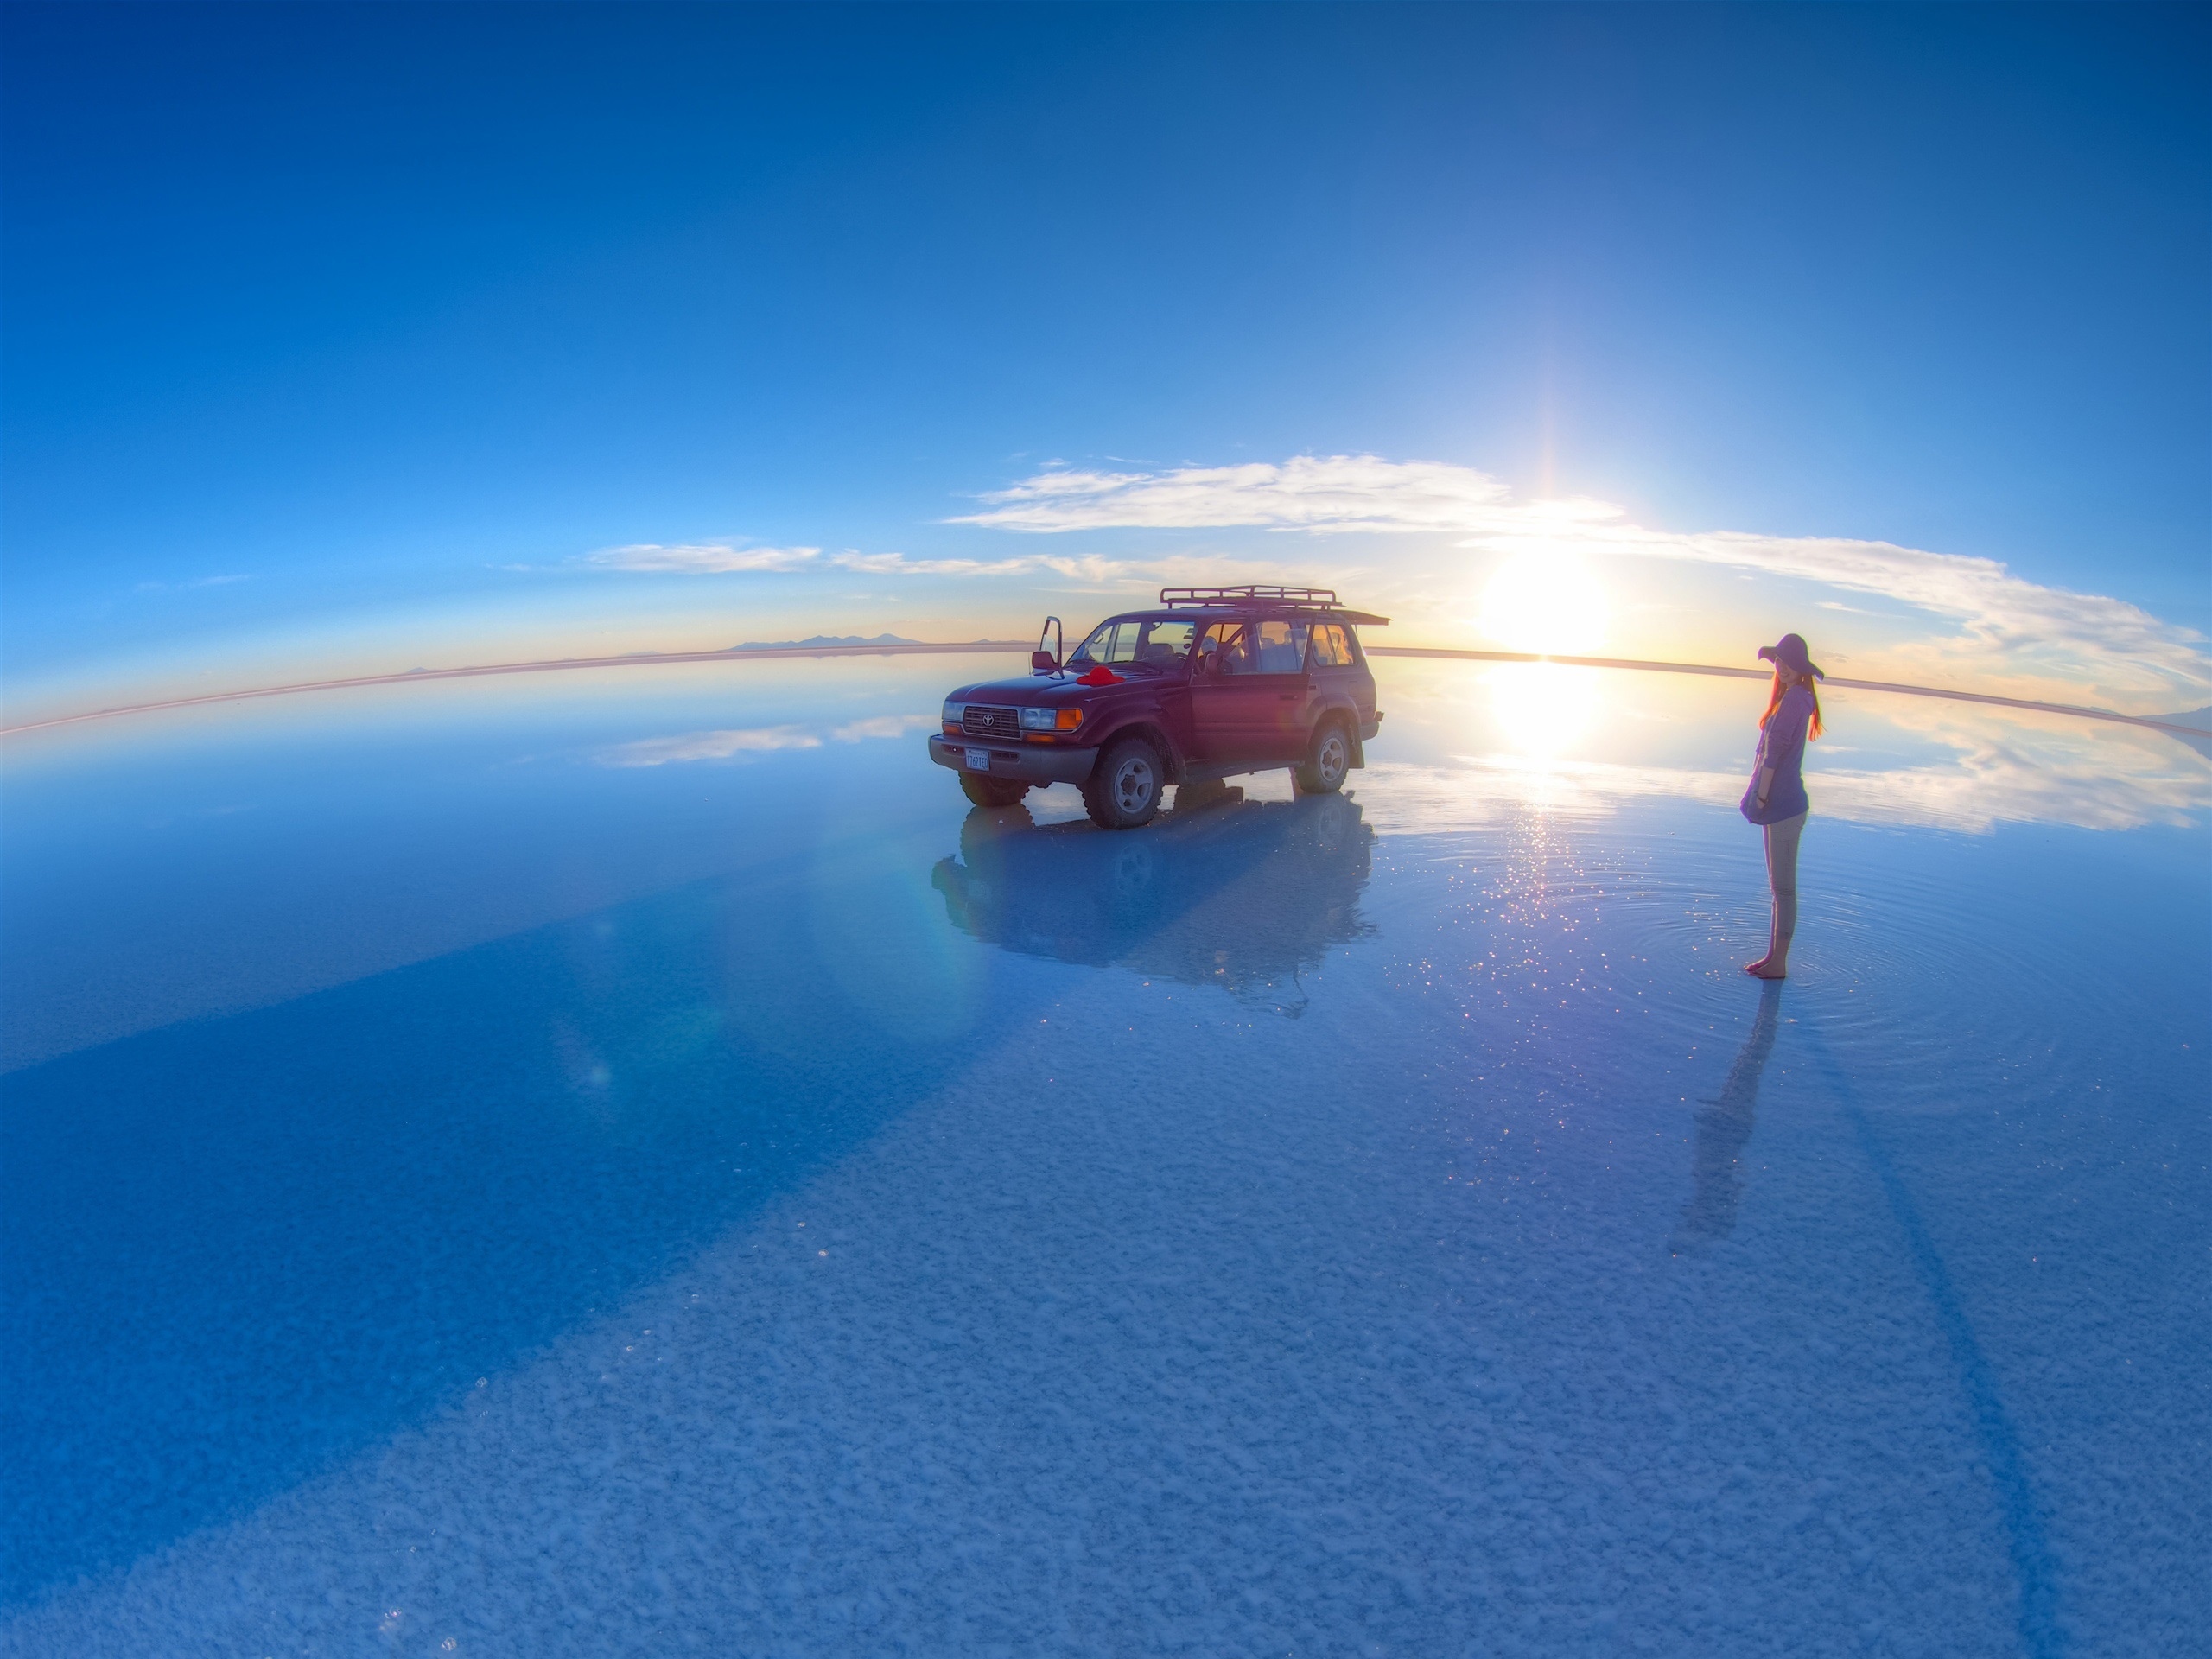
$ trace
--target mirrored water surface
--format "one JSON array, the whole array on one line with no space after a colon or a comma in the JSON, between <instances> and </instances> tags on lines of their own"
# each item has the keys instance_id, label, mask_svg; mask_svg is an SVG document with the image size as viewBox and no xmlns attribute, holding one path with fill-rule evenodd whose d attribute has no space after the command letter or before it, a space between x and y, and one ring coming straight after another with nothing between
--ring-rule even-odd
<instances>
[{"instance_id":1,"label":"mirrored water surface","mask_svg":"<svg viewBox=\"0 0 2212 1659\"><path fill-rule=\"evenodd\" d=\"M2212 1033L2212 760L2153 732L1838 692L1814 757L1792 978L1764 987L1739 972L1765 943L1759 842L1735 812L1761 687L1538 665L1380 664L1386 727L1343 798L1298 798L1280 773L1180 798L1147 830L1096 832L1069 788L975 812L921 747L944 688L1002 664L944 658L672 667L387 688L32 734L0 757L1 1651L27 1654L2185 1653L2212 1624L2208 1046Z\"/></svg>"}]
</instances>

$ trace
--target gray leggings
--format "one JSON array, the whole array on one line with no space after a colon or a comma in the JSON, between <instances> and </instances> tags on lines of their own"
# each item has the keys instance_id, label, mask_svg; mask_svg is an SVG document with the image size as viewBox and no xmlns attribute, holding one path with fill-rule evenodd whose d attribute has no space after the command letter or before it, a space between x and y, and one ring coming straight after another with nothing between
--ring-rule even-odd
<instances>
[{"instance_id":1,"label":"gray leggings","mask_svg":"<svg viewBox=\"0 0 2212 1659\"><path fill-rule=\"evenodd\" d=\"M1808 813L1802 812L1794 817L1764 826L1764 842L1772 899L1771 950L1776 952L1785 951L1792 939L1797 918L1796 870L1799 844Z\"/></svg>"}]
</instances>

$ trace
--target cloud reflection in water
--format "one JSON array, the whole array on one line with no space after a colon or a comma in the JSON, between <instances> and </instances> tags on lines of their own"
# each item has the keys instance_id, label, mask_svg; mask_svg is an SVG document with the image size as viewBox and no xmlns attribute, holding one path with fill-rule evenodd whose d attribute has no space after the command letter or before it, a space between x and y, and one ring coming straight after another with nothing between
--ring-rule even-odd
<instances>
[{"instance_id":1,"label":"cloud reflection in water","mask_svg":"<svg viewBox=\"0 0 2212 1659\"><path fill-rule=\"evenodd\" d=\"M1885 709L1891 731L1904 733L1917 753L1888 766L1822 766L1816 752L1806 775L1815 815L1851 821L1987 834L2001 823L2047 823L2095 830L2190 825L2212 810L2212 760L2161 734L2069 719L1961 710L1947 703L1935 711ZM1443 764L1376 762L1366 773L1363 795L1378 830L1410 833L1433 833L1493 826L1529 810L1569 817L1609 817L1629 800L1674 798L1727 807L1740 797L1747 772L1570 756L1567 744L1524 743L1502 703L1499 734L1510 748L1450 755Z\"/></svg>"}]
</instances>

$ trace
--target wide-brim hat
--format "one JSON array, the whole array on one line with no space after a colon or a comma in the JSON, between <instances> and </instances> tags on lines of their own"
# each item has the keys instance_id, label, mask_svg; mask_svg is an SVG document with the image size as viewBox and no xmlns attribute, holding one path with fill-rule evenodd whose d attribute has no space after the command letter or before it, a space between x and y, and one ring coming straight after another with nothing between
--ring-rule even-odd
<instances>
[{"instance_id":1,"label":"wide-brim hat","mask_svg":"<svg viewBox=\"0 0 2212 1659\"><path fill-rule=\"evenodd\" d=\"M1802 637L1793 632L1785 635L1773 645L1760 647L1757 654L1761 658L1789 667L1795 673L1825 679L1824 671L1810 661L1807 645Z\"/></svg>"}]
</instances>

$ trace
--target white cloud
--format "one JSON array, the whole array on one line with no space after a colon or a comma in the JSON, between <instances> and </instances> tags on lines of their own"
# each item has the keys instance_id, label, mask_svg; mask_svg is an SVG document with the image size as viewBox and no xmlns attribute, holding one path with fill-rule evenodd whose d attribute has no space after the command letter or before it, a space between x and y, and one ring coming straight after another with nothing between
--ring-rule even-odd
<instances>
[{"instance_id":1,"label":"white cloud","mask_svg":"<svg viewBox=\"0 0 2212 1659\"><path fill-rule=\"evenodd\" d=\"M1840 538L1782 538L1725 532L1675 535L1610 526L1591 534L1595 550L1711 563L1885 596L1957 623L1957 636L1898 647L1892 654L1936 677L1962 667L1997 664L2082 683L2116 696L2158 697L2212 686L2212 665L2196 631L2163 621L2126 601L2040 585L2012 575L2000 562Z\"/></svg>"},{"instance_id":2,"label":"white cloud","mask_svg":"<svg viewBox=\"0 0 2212 1659\"><path fill-rule=\"evenodd\" d=\"M1195 582L1268 582L1282 580L1287 570L1279 560L1262 565L1229 557L1176 556L1148 561L1090 556L1024 555L1003 559L914 558L900 553L862 554L849 551L825 563L865 574L907 577L1057 577L1074 590L1096 593L1149 592L1165 583ZM1341 580L1345 573L1344 566L1332 563L1326 574Z\"/></svg>"},{"instance_id":3,"label":"white cloud","mask_svg":"<svg viewBox=\"0 0 2212 1659\"><path fill-rule=\"evenodd\" d=\"M1504 552L1553 550L1688 561L1883 595L1955 624L1955 634L1891 650L1891 662L1933 676L2054 679L2107 697L2152 709L2212 687L2204 637L2116 599L2046 587L2014 575L1999 562L1842 537L1786 537L1726 531L1681 533L1649 530L1627 523L1621 508L1587 499L1515 500L1508 486L1485 474L1451 464L1350 455L1150 474L1049 470L984 498L986 510L951 521L1039 535L1118 529L1252 527L1319 533L1355 531L1452 535L1455 545Z\"/></svg>"},{"instance_id":4,"label":"white cloud","mask_svg":"<svg viewBox=\"0 0 2212 1659\"><path fill-rule=\"evenodd\" d=\"M914 558L899 552L866 554L851 551L835 556L830 562L839 567L867 574L914 576L993 577L1048 574L1081 583L1109 585L1142 577L1154 568L1149 564L1087 556L1072 557L1031 555L994 560L960 558Z\"/></svg>"},{"instance_id":5,"label":"white cloud","mask_svg":"<svg viewBox=\"0 0 2212 1659\"><path fill-rule=\"evenodd\" d=\"M824 557L819 547L744 547L723 543L671 545L640 543L599 550L573 562L600 569L658 574L696 575L772 572L835 569L873 575L974 578L1047 575L1089 585L1110 585L1142 579L1155 569L1152 564L1090 556L1023 555L995 559L962 557L916 557L899 552L864 553L852 550Z\"/></svg>"},{"instance_id":6,"label":"white cloud","mask_svg":"<svg viewBox=\"0 0 2212 1659\"><path fill-rule=\"evenodd\" d=\"M1035 558L1021 557L988 561L963 558L914 558L899 552L869 554L849 551L835 556L831 562L839 568L869 575L969 577L1020 575L1048 568L1047 562Z\"/></svg>"},{"instance_id":7,"label":"white cloud","mask_svg":"<svg viewBox=\"0 0 2212 1659\"><path fill-rule=\"evenodd\" d=\"M950 521L1038 533L1130 527L1176 528L1255 526L1324 531L1453 531L1566 523L1617 516L1618 509L1583 500L1514 504L1506 484L1472 469L1434 461L1394 462L1372 456L1332 456L1213 468L1188 467L1157 474L1046 472L984 497L989 509Z\"/></svg>"},{"instance_id":8,"label":"white cloud","mask_svg":"<svg viewBox=\"0 0 2212 1659\"><path fill-rule=\"evenodd\" d=\"M155 580L143 581L135 584L134 591L143 594L181 592L239 582L251 579L246 574L221 574L172 582Z\"/></svg>"},{"instance_id":9,"label":"white cloud","mask_svg":"<svg viewBox=\"0 0 2212 1659\"><path fill-rule=\"evenodd\" d=\"M578 563L600 569L651 573L696 575L789 571L805 568L820 559L820 549L813 547L740 547L721 543L669 545L642 543L603 550L583 556Z\"/></svg>"}]
</instances>

